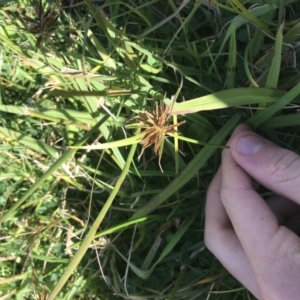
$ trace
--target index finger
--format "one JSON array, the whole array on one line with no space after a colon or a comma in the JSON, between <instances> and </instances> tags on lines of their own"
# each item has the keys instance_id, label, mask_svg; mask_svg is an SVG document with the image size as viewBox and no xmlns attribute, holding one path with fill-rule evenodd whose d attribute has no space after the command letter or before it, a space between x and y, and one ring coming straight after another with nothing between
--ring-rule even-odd
<instances>
[{"instance_id":1,"label":"index finger","mask_svg":"<svg viewBox=\"0 0 300 300\"><path fill-rule=\"evenodd\" d=\"M222 202L231 221L235 231L249 259L258 251L264 248L265 243L271 239L275 235L279 228L278 221L276 217L262 197L254 190L251 177L235 162L232 156L230 150L226 149L222 153L222 175L221 198Z\"/></svg>"},{"instance_id":2,"label":"index finger","mask_svg":"<svg viewBox=\"0 0 300 300\"><path fill-rule=\"evenodd\" d=\"M205 243L209 250L214 254L227 270L245 286L259 299L261 298L260 290L255 275L248 259L234 230L222 203L220 197L220 192L222 179L221 174L221 166L213 179L209 187L207 194L205 226L205 233L204 235Z\"/></svg>"}]
</instances>

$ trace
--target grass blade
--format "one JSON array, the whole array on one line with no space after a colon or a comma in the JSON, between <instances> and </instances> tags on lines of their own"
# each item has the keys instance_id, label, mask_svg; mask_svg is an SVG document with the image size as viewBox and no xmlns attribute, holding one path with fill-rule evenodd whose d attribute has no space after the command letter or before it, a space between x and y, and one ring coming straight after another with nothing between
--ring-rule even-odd
<instances>
[{"instance_id":1,"label":"grass blade","mask_svg":"<svg viewBox=\"0 0 300 300\"><path fill-rule=\"evenodd\" d=\"M268 88L277 88L278 81L280 73L281 67L281 56L282 52L283 36L282 31L283 33L284 23L282 23L278 30L276 37L274 53L271 65L267 79L265 87Z\"/></svg>"},{"instance_id":2,"label":"grass blade","mask_svg":"<svg viewBox=\"0 0 300 300\"><path fill-rule=\"evenodd\" d=\"M288 127L296 126L300 126L300 114L298 113L294 114L290 114L276 117L274 117L263 123L263 128L267 128L272 129Z\"/></svg>"},{"instance_id":3,"label":"grass blade","mask_svg":"<svg viewBox=\"0 0 300 300\"><path fill-rule=\"evenodd\" d=\"M209 95L189 100L179 103L175 103L172 111L172 115L185 114L189 114L201 111L219 109L235 106L254 104L261 103L272 103L278 100L286 94L286 92L278 90L261 88L237 88L235 89L227 90L219 92Z\"/></svg>"},{"instance_id":4,"label":"grass blade","mask_svg":"<svg viewBox=\"0 0 300 300\"><path fill-rule=\"evenodd\" d=\"M237 52L236 45L236 32L237 31L233 30L230 41L228 58L227 73L227 89L232 89L235 87L235 83L236 63Z\"/></svg>"},{"instance_id":5,"label":"grass blade","mask_svg":"<svg viewBox=\"0 0 300 300\"><path fill-rule=\"evenodd\" d=\"M279 111L292 101L299 95L300 91L300 83L297 84L297 85L288 92L280 99L277 101L272 105L263 111L259 114L250 119L247 123L254 128L256 128L268 120Z\"/></svg>"}]
</instances>

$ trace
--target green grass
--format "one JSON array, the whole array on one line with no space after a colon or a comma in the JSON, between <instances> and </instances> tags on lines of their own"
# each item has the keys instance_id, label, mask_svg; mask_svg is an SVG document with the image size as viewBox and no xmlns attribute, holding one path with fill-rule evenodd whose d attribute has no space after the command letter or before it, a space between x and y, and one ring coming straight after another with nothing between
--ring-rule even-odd
<instances>
[{"instance_id":1,"label":"green grass","mask_svg":"<svg viewBox=\"0 0 300 300\"><path fill-rule=\"evenodd\" d=\"M73 1L79 5L61 10L55 32L43 36L41 47L35 49L38 36L21 29L30 26L19 17L25 13L33 18L35 14L33 7L38 1L0 1L0 119L0 211L1 234L0 253L0 299L254 299L237 281L230 276L203 245L205 193L220 161L220 154L229 135L238 123L247 122L261 134L278 144L299 153L299 129L298 106L300 101L299 70L299 27L300 4L296 1L198 1L157 1ZM181 134L172 134L165 138L161 161L162 173L152 146L146 149L140 160L142 134L139 128L132 126L134 117L143 111L154 111L156 100L171 105L174 100L170 124L186 121L179 129ZM53 9L59 5L58 0L49 2Z\"/></svg>"}]
</instances>

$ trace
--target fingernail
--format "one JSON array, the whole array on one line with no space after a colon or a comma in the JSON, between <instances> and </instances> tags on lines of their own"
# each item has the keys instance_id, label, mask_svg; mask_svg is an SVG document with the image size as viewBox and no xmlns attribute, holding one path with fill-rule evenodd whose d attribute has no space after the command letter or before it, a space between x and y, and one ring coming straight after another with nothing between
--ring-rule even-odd
<instances>
[{"instance_id":1,"label":"fingernail","mask_svg":"<svg viewBox=\"0 0 300 300\"><path fill-rule=\"evenodd\" d=\"M247 135L249 136L245 136L239 139L237 143L237 151L241 154L250 156L255 154L259 152L265 142L261 137L254 135Z\"/></svg>"}]
</instances>

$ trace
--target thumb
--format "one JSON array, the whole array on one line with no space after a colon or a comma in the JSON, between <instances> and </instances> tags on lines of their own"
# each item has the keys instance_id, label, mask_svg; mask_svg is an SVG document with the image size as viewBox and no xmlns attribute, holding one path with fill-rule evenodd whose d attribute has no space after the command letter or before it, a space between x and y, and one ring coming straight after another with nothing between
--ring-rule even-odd
<instances>
[{"instance_id":1,"label":"thumb","mask_svg":"<svg viewBox=\"0 0 300 300\"><path fill-rule=\"evenodd\" d=\"M239 125L244 130L240 131L230 139L230 148L231 154L236 162L253 178L267 188L280 195L288 198L300 204L300 157L293 152L282 148L261 137L255 133L247 126L243 125Z\"/></svg>"}]
</instances>

